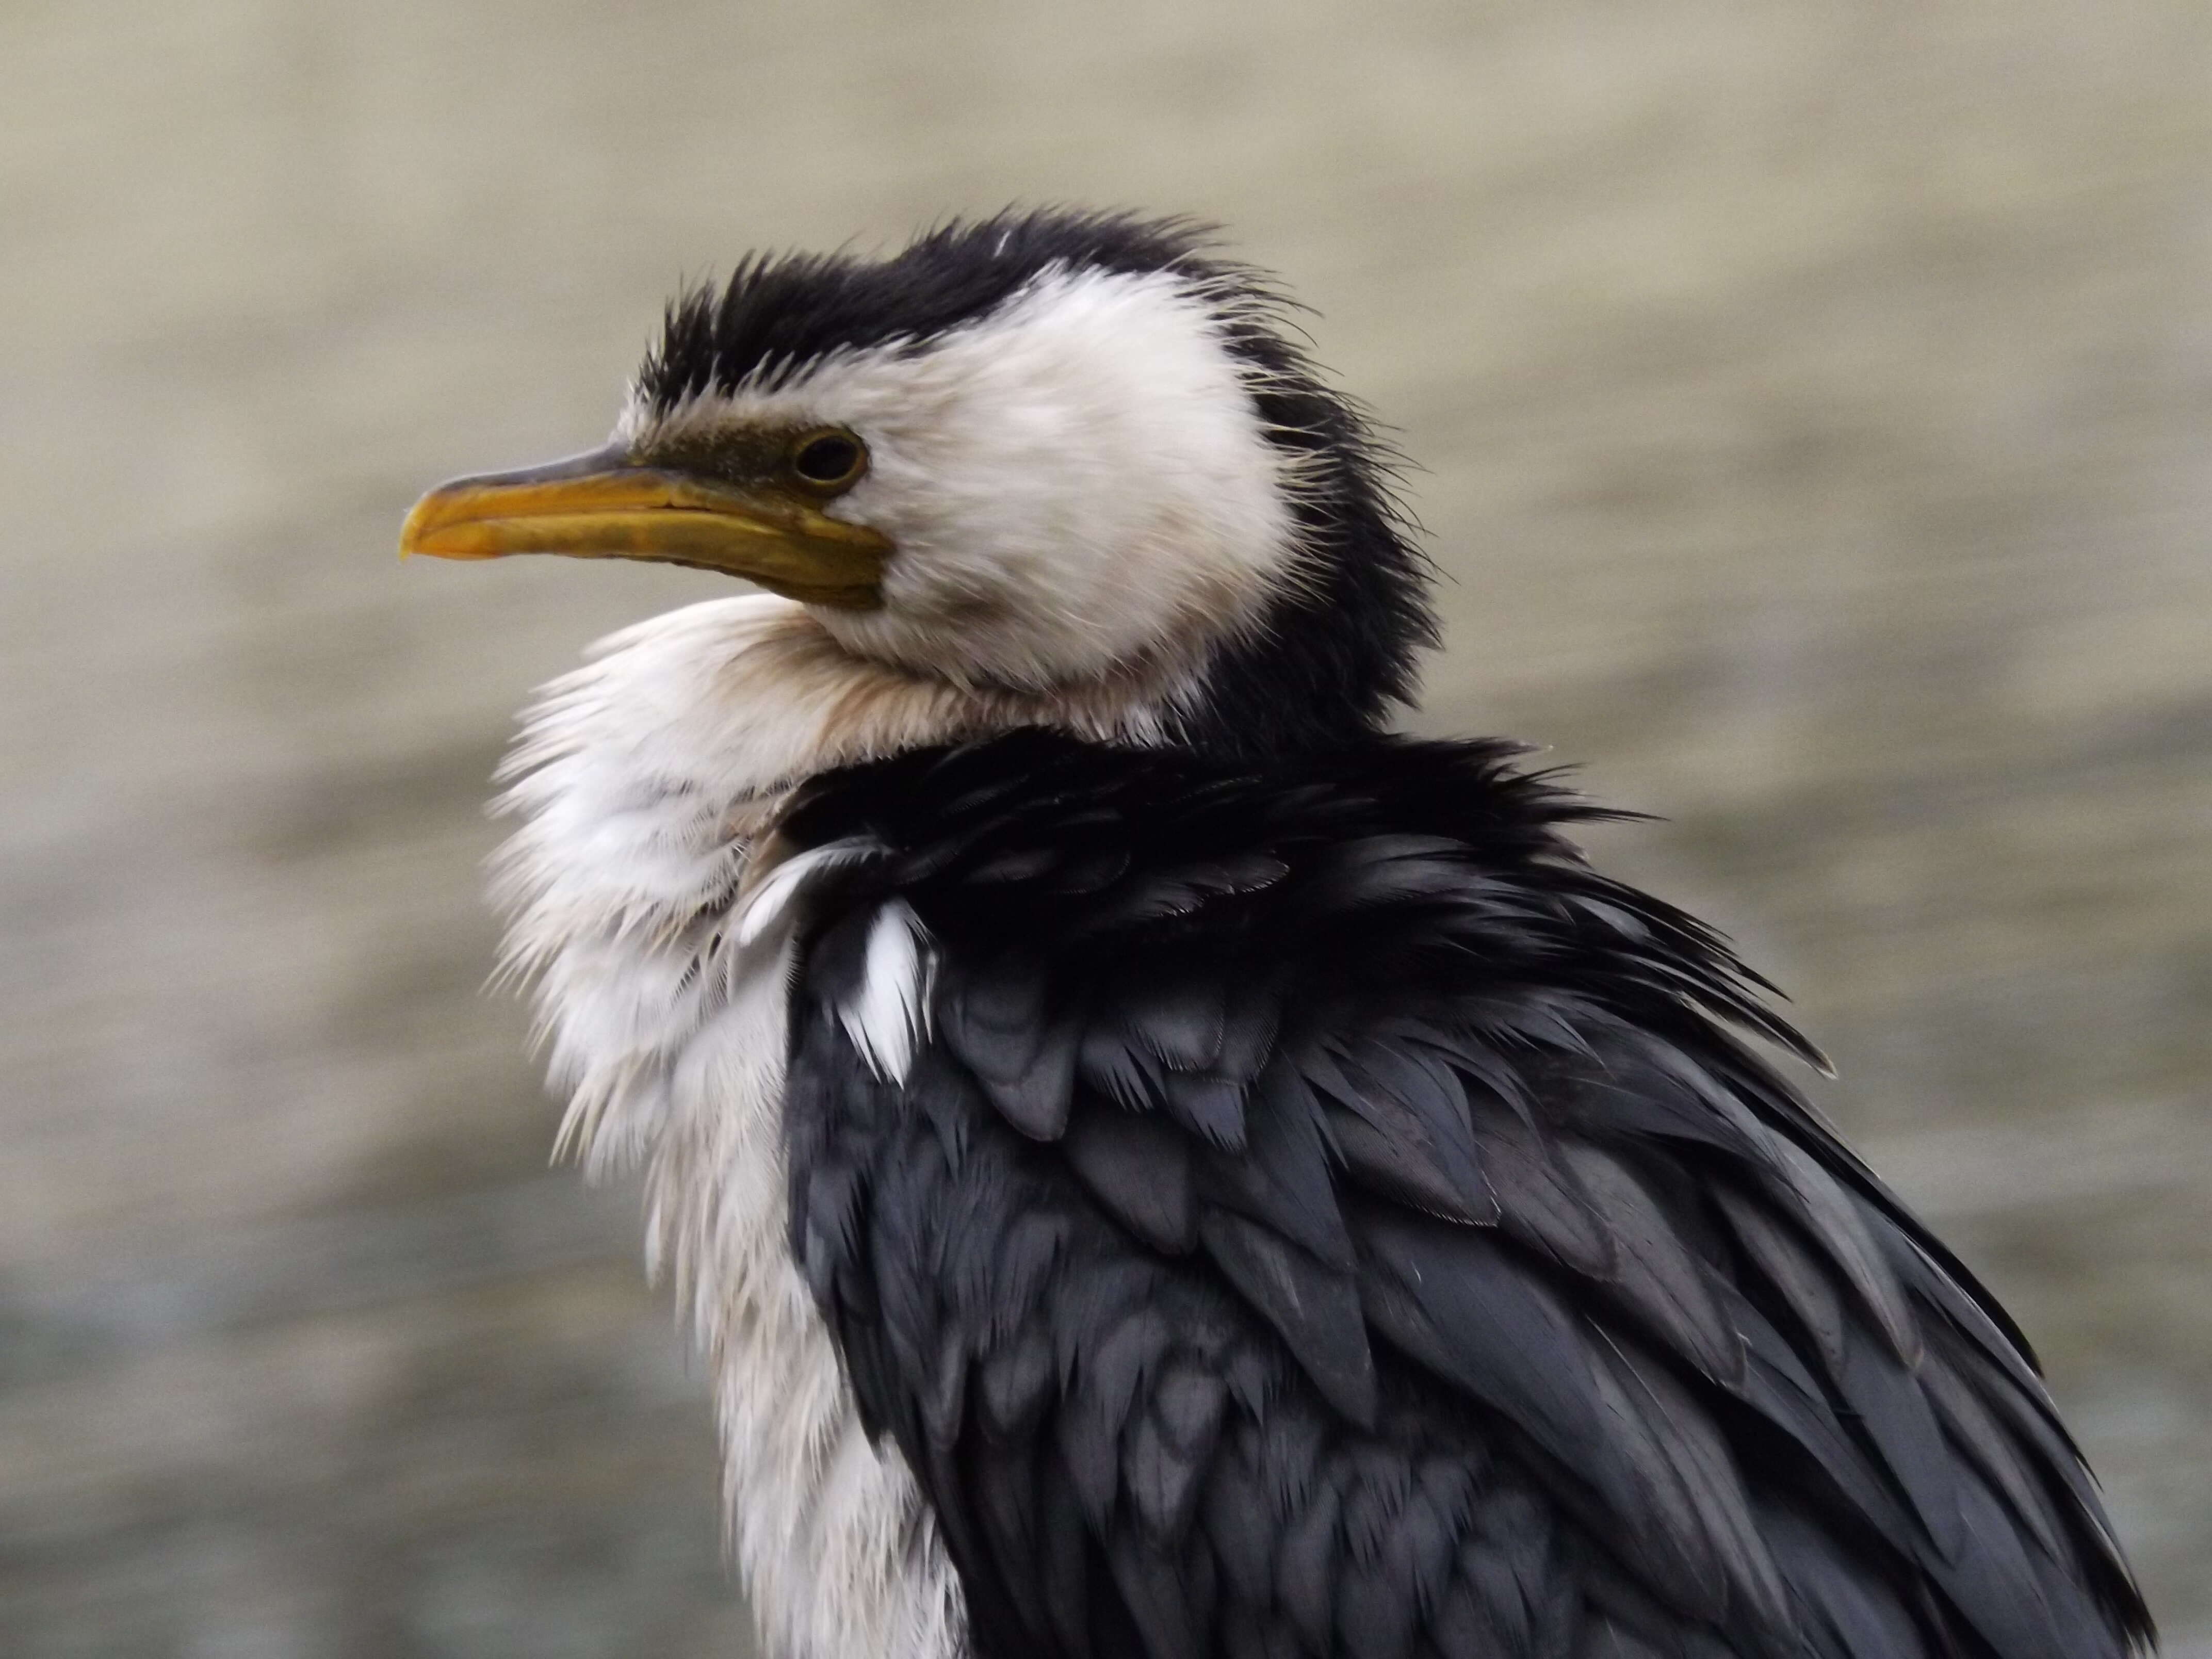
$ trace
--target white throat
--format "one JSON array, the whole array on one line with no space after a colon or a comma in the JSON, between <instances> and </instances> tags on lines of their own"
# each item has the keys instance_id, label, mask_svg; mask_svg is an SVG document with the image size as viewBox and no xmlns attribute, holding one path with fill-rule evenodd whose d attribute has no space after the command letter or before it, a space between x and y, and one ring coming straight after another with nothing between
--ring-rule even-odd
<instances>
[{"instance_id":1,"label":"white throat","mask_svg":"<svg viewBox=\"0 0 2212 1659\"><path fill-rule=\"evenodd\" d=\"M593 1173L642 1166L646 1176L647 1262L672 1276L714 1369L732 1546L778 1659L952 1659L965 1645L960 1591L908 1470L864 1434L830 1339L788 1255L781 1113L793 918L733 923L780 857L772 826L791 789L819 771L909 749L1032 723L1139 741L1157 736L1168 688L1132 686L1055 698L959 688L852 656L797 604L746 596L698 605L647 622L602 643L587 665L546 688L505 766L502 809L521 821L495 865L495 895L511 919L504 972L533 977L553 1081L569 1098L561 1137Z\"/></svg>"}]
</instances>

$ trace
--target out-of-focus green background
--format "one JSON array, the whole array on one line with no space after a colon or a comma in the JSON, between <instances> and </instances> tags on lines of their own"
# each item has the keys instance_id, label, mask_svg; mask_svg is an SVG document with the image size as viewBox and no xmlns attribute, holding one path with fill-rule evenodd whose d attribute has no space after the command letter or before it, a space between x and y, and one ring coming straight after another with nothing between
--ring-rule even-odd
<instances>
[{"instance_id":1,"label":"out-of-focus green background","mask_svg":"<svg viewBox=\"0 0 2212 1659\"><path fill-rule=\"evenodd\" d=\"M669 289L760 246L887 245L932 217L1023 200L1140 205L1215 216L1317 307L1316 346L1425 466L1408 486L1451 584L1424 725L1542 739L1602 794L1671 820L1597 837L1600 856L1734 931L1842 1066L1823 1101L2023 1316L2182 1655L2212 1641L2212 13L2198 3L1791 6L1594 0L913 4L12 0L0 33L0 1650L12 1656L701 1656L747 1651L744 1612L721 1572L702 1375L635 1265L633 1198L544 1168L551 1125L514 1002L479 994L495 935L477 900L486 778L523 694L617 623L717 589L686 574L564 564L400 568L392 538L411 496L443 474L544 458L597 441Z\"/></svg>"}]
</instances>

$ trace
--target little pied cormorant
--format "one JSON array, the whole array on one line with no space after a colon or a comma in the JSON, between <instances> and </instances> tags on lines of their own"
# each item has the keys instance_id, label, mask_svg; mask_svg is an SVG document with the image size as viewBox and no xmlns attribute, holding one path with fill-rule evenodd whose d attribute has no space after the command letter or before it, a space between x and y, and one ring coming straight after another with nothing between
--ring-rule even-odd
<instances>
[{"instance_id":1,"label":"little pied cormorant","mask_svg":"<svg viewBox=\"0 0 2212 1659\"><path fill-rule=\"evenodd\" d=\"M1713 931L1583 864L1565 832L1597 816L1496 742L1414 742L1383 730L1434 630L1418 555L1363 419L1285 337L1275 292L1182 223L1043 211L940 228L890 258L763 258L672 306L607 447L568 462L442 486L408 520L406 550L464 559L531 551L664 561L732 574L769 591L697 605L620 633L536 703L503 775L518 829L497 866L513 969L536 978L571 1143L592 1170L642 1166L652 1262L672 1275L713 1357L734 1552L778 1659L1534 1659L1534 1656L2095 1659L2148 1646L2150 1625L2087 1472L2008 1316L1741 1037L1815 1058Z\"/></svg>"}]
</instances>

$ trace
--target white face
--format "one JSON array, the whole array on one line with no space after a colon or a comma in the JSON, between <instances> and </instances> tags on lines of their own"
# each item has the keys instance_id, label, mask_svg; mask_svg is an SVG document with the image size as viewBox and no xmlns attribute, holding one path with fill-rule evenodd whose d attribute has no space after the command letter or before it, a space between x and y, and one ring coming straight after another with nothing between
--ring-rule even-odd
<instances>
[{"instance_id":1,"label":"white face","mask_svg":"<svg viewBox=\"0 0 2212 1659\"><path fill-rule=\"evenodd\" d=\"M878 611L816 610L819 621L850 652L962 683L1044 689L1127 676L1170 682L1189 675L1216 641L1255 625L1268 597L1298 576L1290 461L1264 434L1253 399L1249 369L1225 348L1217 315L1175 275L1060 272L1045 276L996 313L913 349L893 345L839 356L774 388L700 397L659 419L635 405L616 434L642 460L661 443L695 447L718 431L840 425L860 437L870 455L866 476L824 510L882 532L894 544Z\"/></svg>"}]
</instances>

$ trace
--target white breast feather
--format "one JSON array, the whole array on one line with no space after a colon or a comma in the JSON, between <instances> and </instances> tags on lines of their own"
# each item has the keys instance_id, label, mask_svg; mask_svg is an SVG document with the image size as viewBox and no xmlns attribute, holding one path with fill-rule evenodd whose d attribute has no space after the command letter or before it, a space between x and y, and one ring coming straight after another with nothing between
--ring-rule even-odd
<instances>
[{"instance_id":1,"label":"white breast feather","mask_svg":"<svg viewBox=\"0 0 2212 1659\"><path fill-rule=\"evenodd\" d=\"M571 1098L562 1134L594 1172L642 1164L646 1174L648 1261L672 1274L714 1364L732 1548L774 1653L792 1659L951 1659L965 1650L960 1590L911 1474L896 1450L866 1436L828 1333L788 1254L781 1112L793 928L805 877L864 850L848 846L787 860L763 878L750 867L751 843L784 787L823 766L957 734L978 713L929 688L878 686L856 702L849 678L807 695L814 633L783 600L745 599L695 607L616 637L588 666L548 689L508 764L505 807L523 823L498 860L495 890L512 915L507 966L536 977L554 1080ZM876 1065L911 1054L923 969L918 934L902 921L884 935L896 981L863 992L856 1018Z\"/></svg>"},{"instance_id":2,"label":"white breast feather","mask_svg":"<svg viewBox=\"0 0 2212 1659\"><path fill-rule=\"evenodd\" d=\"M533 980L553 1084L569 1097L560 1137L592 1174L643 1168L648 1267L671 1277L714 1364L732 1547L776 1659L955 1659L966 1650L961 1590L911 1474L895 1449L866 1437L828 1332L789 1255L781 1114L794 940L810 879L881 850L850 841L779 858L773 823L791 787L823 769L1018 726L1048 725L1094 738L1146 739L1159 732L1161 688L1109 688L1057 697L961 688L854 658L791 601L753 595L694 605L605 641L586 666L545 689L502 770L501 810L521 822L494 864L494 895L511 921L501 974ZM918 917L896 901L873 923L860 989L838 1014L877 1075L902 1079L927 1031L931 949Z\"/></svg>"}]
</instances>

